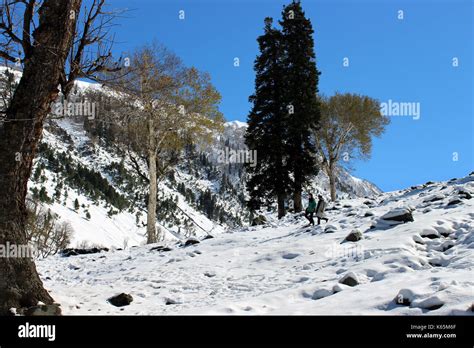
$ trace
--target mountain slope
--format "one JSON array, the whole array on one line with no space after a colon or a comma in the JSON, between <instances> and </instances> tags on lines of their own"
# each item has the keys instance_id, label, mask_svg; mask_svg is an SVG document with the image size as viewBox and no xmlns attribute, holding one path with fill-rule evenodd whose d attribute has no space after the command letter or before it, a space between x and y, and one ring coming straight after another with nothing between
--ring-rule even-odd
<instances>
[{"instance_id":1,"label":"mountain slope","mask_svg":"<svg viewBox=\"0 0 474 348\"><path fill-rule=\"evenodd\" d=\"M170 251L151 250L157 245L152 245L81 256L64 257L56 256L38 261L38 268L46 287L61 305L65 314L142 314L372 314L383 315L418 314L449 315L473 315L474 283L472 276L474 261L474 171L470 176L445 182L427 184L400 191L385 193L375 199L345 199L328 212L329 223L312 228L303 228L305 221L302 216L290 215L280 221L271 220L264 226L238 228L188 247L167 242ZM107 298L122 292L129 293L135 298L129 306L118 308L107 302ZM359 229L362 239L356 242L343 241L354 229ZM406 222L396 221L401 215ZM354 277L353 283L343 280Z\"/></svg>"}]
</instances>

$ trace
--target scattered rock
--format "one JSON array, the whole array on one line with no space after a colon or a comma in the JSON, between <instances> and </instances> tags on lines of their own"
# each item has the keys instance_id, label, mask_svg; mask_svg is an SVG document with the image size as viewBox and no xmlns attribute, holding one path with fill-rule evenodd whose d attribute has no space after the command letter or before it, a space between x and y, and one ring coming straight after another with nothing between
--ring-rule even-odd
<instances>
[{"instance_id":1,"label":"scattered rock","mask_svg":"<svg viewBox=\"0 0 474 348\"><path fill-rule=\"evenodd\" d=\"M66 257L89 254L99 253L103 251L107 252L110 250L107 248L96 247L92 248L85 249L73 248L68 248L61 251L60 254L61 256Z\"/></svg>"},{"instance_id":2,"label":"scattered rock","mask_svg":"<svg viewBox=\"0 0 474 348\"><path fill-rule=\"evenodd\" d=\"M425 228L420 232L420 236L424 238L435 239L440 238L440 234L439 233L436 229L432 228Z\"/></svg>"},{"instance_id":3,"label":"scattered rock","mask_svg":"<svg viewBox=\"0 0 474 348\"><path fill-rule=\"evenodd\" d=\"M324 233L333 233L337 231L338 230L338 226L337 226L333 224L329 224L325 226Z\"/></svg>"},{"instance_id":4,"label":"scattered rock","mask_svg":"<svg viewBox=\"0 0 474 348\"><path fill-rule=\"evenodd\" d=\"M410 306L413 301L415 297L415 295L412 290L408 289L401 289L398 293L394 299L394 302L399 305Z\"/></svg>"},{"instance_id":5,"label":"scattered rock","mask_svg":"<svg viewBox=\"0 0 474 348\"><path fill-rule=\"evenodd\" d=\"M40 305L31 307L25 310L24 313L25 316L58 316L62 314L59 304L52 304L50 305Z\"/></svg>"},{"instance_id":6,"label":"scattered rock","mask_svg":"<svg viewBox=\"0 0 474 348\"><path fill-rule=\"evenodd\" d=\"M353 287L359 284L359 282L358 278L355 273L351 272L347 274L344 277L339 280L339 283L347 285Z\"/></svg>"},{"instance_id":7,"label":"scattered rock","mask_svg":"<svg viewBox=\"0 0 474 348\"><path fill-rule=\"evenodd\" d=\"M461 200L457 198L454 198L450 200L447 204L447 206L457 205L458 204L463 202Z\"/></svg>"},{"instance_id":8,"label":"scattered rock","mask_svg":"<svg viewBox=\"0 0 474 348\"><path fill-rule=\"evenodd\" d=\"M419 235L414 235L413 238L414 242L421 245L425 245L425 243L421 236Z\"/></svg>"},{"instance_id":9,"label":"scattered rock","mask_svg":"<svg viewBox=\"0 0 474 348\"><path fill-rule=\"evenodd\" d=\"M254 226L263 225L268 222L264 215L260 215L256 217L252 220L251 226Z\"/></svg>"},{"instance_id":10,"label":"scattered rock","mask_svg":"<svg viewBox=\"0 0 474 348\"><path fill-rule=\"evenodd\" d=\"M313 293L312 298L313 300L317 300L331 295L333 294L333 292L329 290L325 289L320 289L318 290L317 290Z\"/></svg>"},{"instance_id":11,"label":"scattered rock","mask_svg":"<svg viewBox=\"0 0 474 348\"><path fill-rule=\"evenodd\" d=\"M173 299L169 298L165 298L165 305L172 305L179 304L179 302Z\"/></svg>"},{"instance_id":12,"label":"scattered rock","mask_svg":"<svg viewBox=\"0 0 474 348\"><path fill-rule=\"evenodd\" d=\"M413 301L412 305L410 306L420 308L431 311L434 310L441 308L444 304L444 303L440 298L436 296L432 296L424 300L418 301Z\"/></svg>"},{"instance_id":13,"label":"scattered rock","mask_svg":"<svg viewBox=\"0 0 474 348\"><path fill-rule=\"evenodd\" d=\"M121 307L129 305L133 300L133 297L129 294L121 293L121 294L114 296L108 299L108 302L117 307Z\"/></svg>"},{"instance_id":14,"label":"scattered rock","mask_svg":"<svg viewBox=\"0 0 474 348\"><path fill-rule=\"evenodd\" d=\"M185 247L198 244L200 243L200 241L194 238L190 238L186 240L183 245Z\"/></svg>"},{"instance_id":15,"label":"scattered rock","mask_svg":"<svg viewBox=\"0 0 474 348\"><path fill-rule=\"evenodd\" d=\"M205 240L212 239L215 237L213 235L209 234L208 234L201 240Z\"/></svg>"},{"instance_id":16,"label":"scattered rock","mask_svg":"<svg viewBox=\"0 0 474 348\"><path fill-rule=\"evenodd\" d=\"M403 223L409 222L413 222L414 220L412 214L413 209L409 208L397 208L390 211L382 216L381 219L387 221L393 221Z\"/></svg>"},{"instance_id":17,"label":"scattered rock","mask_svg":"<svg viewBox=\"0 0 474 348\"><path fill-rule=\"evenodd\" d=\"M287 259L293 259L299 256L299 254L295 253L287 253L283 255L282 254L282 258Z\"/></svg>"},{"instance_id":18,"label":"scattered rock","mask_svg":"<svg viewBox=\"0 0 474 348\"><path fill-rule=\"evenodd\" d=\"M203 274L207 277L211 278L216 276L216 273L212 272L206 272Z\"/></svg>"},{"instance_id":19,"label":"scattered rock","mask_svg":"<svg viewBox=\"0 0 474 348\"><path fill-rule=\"evenodd\" d=\"M346 285L342 284L337 284L333 286L332 290L335 294L336 293L343 291L346 287Z\"/></svg>"},{"instance_id":20,"label":"scattered rock","mask_svg":"<svg viewBox=\"0 0 474 348\"><path fill-rule=\"evenodd\" d=\"M346 236L345 241L354 242L356 242L362 239L363 237L363 235L361 231L356 229L357 230L353 230L350 234Z\"/></svg>"},{"instance_id":21,"label":"scattered rock","mask_svg":"<svg viewBox=\"0 0 474 348\"><path fill-rule=\"evenodd\" d=\"M157 246L150 249L150 251L151 251L168 252L172 250L171 248L164 246Z\"/></svg>"},{"instance_id":22,"label":"scattered rock","mask_svg":"<svg viewBox=\"0 0 474 348\"><path fill-rule=\"evenodd\" d=\"M372 211L367 211L364 215L364 217L370 217L374 216L374 213L370 212Z\"/></svg>"},{"instance_id":23,"label":"scattered rock","mask_svg":"<svg viewBox=\"0 0 474 348\"><path fill-rule=\"evenodd\" d=\"M458 188L456 191L458 195L460 198L470 200L472 197L471 193L466 190L462 188Z\"/></svg>"},{"instance_id":24,"label":"scattered rock","mask_svg":"<svg viewBox=\"0 0 474 348\"><path fill-rule=\"evenodd\" d=\"M427 203L439 201L444 199L445 197L444 195L440 194L434 194L436 195L432 195L427 198L423 200L423 203Z\"/></svg>"}]
</instances>

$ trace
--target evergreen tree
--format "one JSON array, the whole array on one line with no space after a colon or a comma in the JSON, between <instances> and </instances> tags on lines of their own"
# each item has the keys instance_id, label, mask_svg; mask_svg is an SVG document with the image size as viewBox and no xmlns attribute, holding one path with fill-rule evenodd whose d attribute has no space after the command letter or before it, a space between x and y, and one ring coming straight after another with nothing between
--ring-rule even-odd
<instances>
[{"instance_id":1,"label":"evergreen tree","mask_svg":"<svg viewBox=\"0 0 474 348\"><path fill-rule=\"evenodd\" d=\"M285 102L287 110L286 126L288 131L287 138L287 148L288 162L294 179L292 189L295 212L302 211L301 193L303 187L311 175L316 175L318 171L316 157L316 147L311 138L313 130L317 127L320 115L317 97L320 72L317 70L313 36L314 31L310 20L306 18L299 0L293 0L290 4L284 7L280 24L282 28L284 51L283 64L286 72L281 76L285 84Z\"/></svg>"},{"instance_id":2,"label":"evergreen tree","mask_svg":"<svg viewBox=\"0 0 474 348\"><path fill-rule=\"evenodd\" d=\"M247 164L246 168L249 175L247 187L251 198L248 203L250 209L254 210L260 207L262 200L273 200L276 196L278 205L278 213L279 219L285 215L285 201L290 185L290 181L285 154L285 130L284 119L286 115L283 96L285 87L282 80L283 71L282 60L283 56L282 33L278 30L272 27L272 18L266 18L264 34L258 38L261 55L257 57L254 67L256 72L255 93L249 99L253 106L248 118L248 126L245 137L246 144L250 150L256 150L258 155L257 164L253 167Z\"/></svg>"},{"instance_id":3,"label":"evergreen tree","mask_svg":"<svg viewBox=\"0 0 474 348\"><path fill-rule=\"evenodd\" d=\"M74 208L76 211L79 210L80 207L78 199L76 198L74 202Z\"/></svg>"}]
</instances>

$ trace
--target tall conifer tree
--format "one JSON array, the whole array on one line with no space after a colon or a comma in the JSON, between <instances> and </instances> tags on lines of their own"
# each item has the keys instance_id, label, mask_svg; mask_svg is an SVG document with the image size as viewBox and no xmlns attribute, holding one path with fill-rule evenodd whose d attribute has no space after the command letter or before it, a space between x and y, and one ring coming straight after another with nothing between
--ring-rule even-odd
<instances>
[{"instance_id":1,"label":"tall conifer tree","mask_svg":"<svg viewBox=\"0 0 474 348\"><path fill-rule=\"evenodd\" d=\"M281 77L285 85L285 100L287 115L286 121L287 131L287 142L288 146L286 152L293 177L293 184L292 191L295 213L302 210L301 194L303 188L309 177L318 174L315 143L311 141L312 130L317 127L320 115L317 98L319 77L320 73L316 67L313 36L314 31L310 20L306 18L299 0L293 0L290 4L284 7L280 24L282 28L284 55L282 61L285 71Z\"/></svg>"},{"instance_id":2,"label":"tall conifer tree","mask_svg":"<svg viewBox=\"0 0 474 348\"><path fill-rule=\"evenodd\" d=\"M264 34L258 38L259 47L261 54L257 57L254 67L256 72L255 93L248 99L254 104L248 118L248 129L245 137L248 148L257 151L258 160L255 166L247 165L246 169L249 176L247 186L250 196L249 205L251 209L258 209L263 201L271 201L276 197L278 205L278 213L279 219L285 215L285 200L291 185L285 152L286 144L285 140L287 137L285 123L286 112L284 102L285 87L282 78L284 71L282 60L284 56L282 32L272 27L272 18L266 18Z\"/></svg>"}]
</instances>

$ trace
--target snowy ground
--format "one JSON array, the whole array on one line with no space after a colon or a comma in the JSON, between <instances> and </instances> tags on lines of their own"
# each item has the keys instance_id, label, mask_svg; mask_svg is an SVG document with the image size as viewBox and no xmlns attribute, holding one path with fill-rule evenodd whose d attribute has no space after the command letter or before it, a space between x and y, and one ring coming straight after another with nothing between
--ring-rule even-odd
<instances>
[{"instance_id":1,"label":"snowy ground","mask_svg":"<svg viewBox=\"0 0 474 348\"><path fill-rule=\"evenodd\" d=\"M38 268L47 288L61 305L64 314L106 315L213 314L363 314L412 315L426 314L443 315L473 315L472 308L474 297L474 199L467 199L463 192L474 194L474 175L454 181L432 184L395 192L383 194L375 200L359 199L341 201L337 209L328 211L329 223L310 229L302 228L306 223L305 218L292 215L279 222L273 221L264 226L238 229L184 248L170 243L172 250L167 252L151 251L152 245L81 256L64 257L56 256L37 262ZM413 221L383 229L378 221L387 212L401 208L413 209ZM107 302L107 298L122 292L131 294L135 300L128 306L117 308ZM354 228L363 232L363 239L357 242L342 242ZM338 282L351 272L360 284L351 287ZM329 225L335 232L324 232ZM455 199L459 200L458 204L447 205Z\"/></svg>"}]
</instances>

